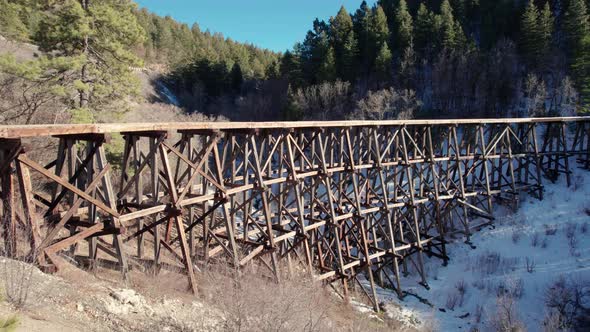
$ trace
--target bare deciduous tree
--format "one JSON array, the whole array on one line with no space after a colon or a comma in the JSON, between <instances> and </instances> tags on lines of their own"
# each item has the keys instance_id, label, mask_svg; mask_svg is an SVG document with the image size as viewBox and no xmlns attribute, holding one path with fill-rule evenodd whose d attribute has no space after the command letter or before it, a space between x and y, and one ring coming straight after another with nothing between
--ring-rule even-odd
<instances>
[{"instance_id":1,"label":"bare deciduous tree","mask_svg":"<svg viewBox=\"0 0 590 332\"><path fill-rule=\"evenodd\" d=\"M351 84L347 82L337 81L332 83L328 82L297 90L292 96L292 100L294 104L303 114L306 119L328 120L333 119L342 119L347 112L351 109L351 91L352 93Z\"/></svg>"},{"instance_id":2,"label":"bare deciduous tree","mask_svg":"<svg viewBox=\"0 0 590 332\"><path fill-rule=\"evenodd\" d=\"M524 326L520 319L516 309L517 304L514 299L510 296L506 295L507 296L501 296L497 298L497 308L496 315L490 318L490 322L494 330L501 332L518 332L525 331Z\"/></svg>"},{"instance_id":3,"label":"bare deciduous tree","mask_svg":"<svg viewBox=\"0 0 590 332\"><path fill-rule=\"evenodd\" d=\"M560 328L568 330L574 328L579 327L590 322L590 284L562 276L549 286L545 292L545 304L552 315L558 317L558 324ZM552 317L553 321L556 318Z\"/></svg>"},{"instance_id":4,"label":"bare deciduous tree","mask_svg":"<svg viewBox=\"0 0 590 332\"><path fill-rule=\"evenodd\" d=\"M369 92L368 95L357 103L357 110L349 116L355 119L377 120L394 119L410 119L414 117L414 112L420 105L413 90L403 90L399 91L392 88Z\"/></svg>"},{"instance_id":5,"label":"bare deciduous tree","mask_svg":"<svg viewBox=\"0 0 590 332\"><path fill-rule=\"evenodd\" d=\"M544 81L536 75L531 73L527 77L525 83L525 95L523 99L524 116L535 117L547 116L546 104L547 92L546 85Z\"/></svg>"}]
</instances>

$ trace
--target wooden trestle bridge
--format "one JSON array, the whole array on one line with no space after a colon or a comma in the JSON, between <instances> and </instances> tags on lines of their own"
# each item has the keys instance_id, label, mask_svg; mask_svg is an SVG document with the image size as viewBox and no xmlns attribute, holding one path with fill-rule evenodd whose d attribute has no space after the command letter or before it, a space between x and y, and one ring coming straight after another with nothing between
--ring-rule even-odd
<instances>
[{"instance_id":1,"label":"wooden trestle bridge","mask_svg":"<svg viewBox=\"0 0 590 332\"><path fill-rule=\"evenodd\" d=\"M423 255L448 260L445 245L453 237L462 237L469 242L471 232L493 221L493 204L501 203L516 207L520 193L526 192L543 199L543 183L564 174L569 185L573 159L587 169L590 165L590 117L563 118L312 122L115 124L0 126L0 174L2 206L0 211L5 256L32 258L45 269L59 268L61 254L86 241L90 263L99 253L115 258L124 276L132 260L149 259L157 266L165 256L181 263L193 291L197 290L193 269L209 261L225 262L237 269L253 263L278 281L289 270L309 271L316 279L339 284L345 295L353 282L371 286L361 288L378 309L376 285L391 287L401 296L400 276L409 269L417 271L424 286L428 288ZM124 143L123 157L115 162L104 150L112 139ZM36 143L55 141L55 149L35 150Z\"/></svg>"}]
</instances>

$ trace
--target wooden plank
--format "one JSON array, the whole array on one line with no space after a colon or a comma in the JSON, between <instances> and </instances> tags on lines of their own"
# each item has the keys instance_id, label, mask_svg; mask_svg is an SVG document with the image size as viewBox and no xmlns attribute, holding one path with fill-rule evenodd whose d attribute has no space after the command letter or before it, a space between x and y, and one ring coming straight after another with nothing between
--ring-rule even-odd
<instances>
[{"instance_id":1,"label":"wooden plank","mask_svg":"<svg viewBox=\"0 0 590 332\"><path fill-rule=\"evenodd\" d=\"M29 171L27 167L19 163L21 162L15 162L18 177L19 187L26 222L30 230L29 234L30 238L31 252L35 252L36 247L39 242L40 234L39 226L32 197L33 193Z\"/></svg>"},{"instance_id":2,"label":"wooden plank","mask_svg":"<svg viewBox=\"0 0 590 332\"><path fill-rule=\"evenodd\" d=\"M111 208L107 206L103 203L92 197L78 188L72 185L58 176L57 176L46 170L40 165L35 162L24 155L21 154L18 158L19 161L34 169L45 176L54 181L60 184L76 194L82 197L87 201L93 204L105 212L115 217L119 217L119 213Z\"/></svg>"},{"instance_id":3,"label":"wooden plank","mask_svg":"<svg viewBox=\"0 0 590 332\"><path fill-rule=\"evenodd\" d=\"M45 238L39 246L39 250L42 250L54 239L65 224L74 214L75 212L80 206L84 202L84 198L78 197L71 208L61 217L61 220L48 231ZM89 194L94 190L101 180L101 179L108 171L110 167L105 167L101 172L97 174L92 182L88 186L85 192Z\"/></svg>"},{"instance_id":4,"label":"wooden plank","mask_svg":"<svg viewBox=\"0 0 590 332\"><path fill-rule=\"evenodd\" d=\"M590 121L590 117L586 116L578 117L556 117L534 118L507 118L473 119L392 120L372 121L306 121L284 122L203 122L141 123L101 124L58 124L36 125L18 125L0 126L0 138L17 138L47 136L116 133L136 133L140 134L158 131L222 130L267 129L317 128L348 127L391 126L432 125L452 125L488 123L492 124L507 123L534 123L567 122Z\"/></svg>"},{"instance_id":5,"label":"wooden plank","mask_svg":"<svg viewBox=\"0 0 590 332\"><path fill-rule=\"evenodd\" d=\"M104 226L103 223L98 223L93 226L85 229L71 236L47 247L45 251L50 258L52 254L54 254L58 251L66 248L82 240L87 238L93 234L97 233L103 230Z\"/></svg>"},{"instance_id":6,"label":"wooden plank","mask_svg":"<svg viewBox=\"0 0 590 332\"><path fill-rule=\"evenodd\" d=\"M177 215L172 218L176 226L176 227L180 241L180 246L184 265L187 271L189 281L189 285L194 294L197 294L197 287L193 269L192 259L190 253L184 227L183 220L181 215ZM178 194L176 186L174 182L173 175L169 160L164 145L159 146L160 155L170 195L172 202L176 203L178 200Z\"/></svg>"}]
</instances>

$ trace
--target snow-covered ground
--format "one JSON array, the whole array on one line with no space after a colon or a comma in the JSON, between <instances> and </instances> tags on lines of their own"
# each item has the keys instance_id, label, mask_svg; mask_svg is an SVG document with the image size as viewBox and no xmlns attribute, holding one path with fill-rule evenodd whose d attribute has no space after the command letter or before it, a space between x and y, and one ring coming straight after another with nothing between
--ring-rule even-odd
<instances>
[{"instance_id":1,"label":"snow-covered ground","mask_svg":"<svg viewBox=\"0 0 590 332\"><path fill-rule=\"evenodd\" d=\"M519 209L515 215L497 204L495 213L496 219L494 227L487 227L472 236L473 249L459 239L447 247L451 260L446 268L439 259L430 259L427 264L430 291L422 287L411 277L401 279L404 289L419 296L406 296L402 302L389 290L380 290L380 301L399 303L406 312L411 312L422 322L434 320L435 330L446 331L469 330L475 326L484 331L490 329L490 320L496 316L498 294L513 293L518 317L529 331L540 331L546 314L544 302L546 289L561 276L590 282L590 172L580 169L573 163L573 185L568 188L563 174L555 184L544 178L545 192L544 200L540 201L528 195L522 195ZM426 299L429 304L419 300L418 297ZM463 297L458 289L464 289Z\"/></svg>"}]
</instances>

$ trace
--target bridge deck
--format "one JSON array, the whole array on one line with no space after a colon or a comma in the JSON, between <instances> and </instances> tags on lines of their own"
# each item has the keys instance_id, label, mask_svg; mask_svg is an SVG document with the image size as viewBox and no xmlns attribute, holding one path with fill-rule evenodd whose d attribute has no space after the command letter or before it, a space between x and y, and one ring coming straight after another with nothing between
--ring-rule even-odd
<instances>
[{"instance_id":1,"label":"bridge deck","mask_svg":"<svg viewBox=\"0 0 590 332\"><path fill-rule=\"evenodd\" d=\"M17 138L82 134L97 134L127 132L189 130L220 130L243 129L280 129L313 128L356 127L387 126L416 125L460 125L488 123L486 124L527 123L576 122L590 120L590 116L585 117L556 117L534 118L500 118L478 119L446 119L424 120L393 120L371 121L300 121L278 122L185 122L159 123L143 123L79 124L53 124L31 125L16 125L0 126L0 138Z\"/></svg>"}]
</instances>

